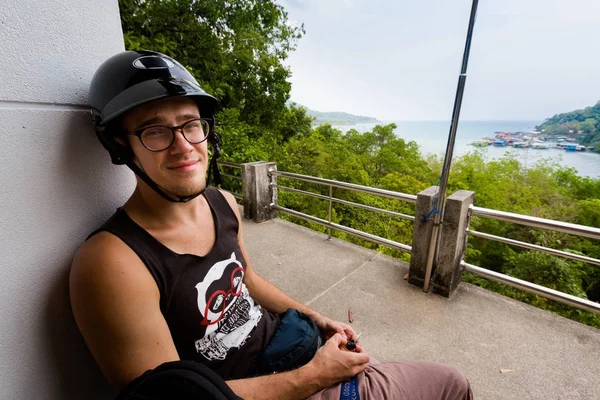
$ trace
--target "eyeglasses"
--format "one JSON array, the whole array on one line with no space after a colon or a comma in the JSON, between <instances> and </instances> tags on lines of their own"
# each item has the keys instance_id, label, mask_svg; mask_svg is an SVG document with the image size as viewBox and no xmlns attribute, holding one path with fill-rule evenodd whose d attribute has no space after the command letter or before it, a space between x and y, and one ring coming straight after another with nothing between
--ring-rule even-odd
<instances>
[{"instance_id":1,"label":"eyeglasses","mask_svg":"<svg viewBox=\"0 0 600 400\"><path fill-rule=\"evenodd\" d=\"M139 130L131 132L127 132L127 134L137 136L145 148L151 151L156 152L162 151L167 149L173 144L176 130L181 130L184 138L191 144L197 144L203 142L208 138L210 130L210 125L209 120L200 118L187 121L184 125L170 127L170 126L159 125L143 128Z\"/></svg>"}]
</instances>

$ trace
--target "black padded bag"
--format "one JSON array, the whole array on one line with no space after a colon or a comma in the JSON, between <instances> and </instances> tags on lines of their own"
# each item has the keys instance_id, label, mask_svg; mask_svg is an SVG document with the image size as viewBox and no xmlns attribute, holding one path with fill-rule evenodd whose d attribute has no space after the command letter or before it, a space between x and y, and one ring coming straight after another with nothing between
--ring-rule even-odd
<instances>
[{"instance_id":1,"label":"black padded bag","mask_svg":"<svg viewBox=\"0 0 600 400\"><path fill-rule=\"evenodd\" d=\"M320 330L309 316L295 309L289 309L280 316L281 322L276 332L256 364L255 375L262 375L277 372L281 372L298 368L308 363L315 355L317 351L325 342L325 338Z\"/></svg>"},{"instance_id":2,"label":"black padded bag","mask_svg":"<svg viewBox=\"0 0 600 400\"><path fill-rule=\"evenodd\" d=\"M115 400L234 400L242 400L229 387L221 377L207 367L199 363L191 361L175 361L162 364L153 370L149 370L126 386Z\"/></svg>"}]
</instances>

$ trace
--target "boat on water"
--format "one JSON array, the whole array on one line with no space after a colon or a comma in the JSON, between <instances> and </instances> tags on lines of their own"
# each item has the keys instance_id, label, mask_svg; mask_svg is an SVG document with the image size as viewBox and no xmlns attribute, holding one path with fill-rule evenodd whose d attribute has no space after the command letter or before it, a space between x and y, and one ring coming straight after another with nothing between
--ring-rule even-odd
<instances>
[{"instance_id":1,"label":"boat on water","mask_svg":"<svg viewBox=\"0 0 600 400\"><path fill-rule=\"evenodd\" d=\"M473 146L480 147L486 147L492 144L492 142L487 140L477 140L472 143Z\"/></svg>"},{"instance_id":2,"label":"boat on water","mask_svg":"<svg viewBox=\"0 0 600 400\"><path fill-rule=\"evenodd\" d=\"M586 147L581 145L575 144L567 144L563 146L566 151L586 151Z\"/></svg>"},{"instance_id":3,"label":"boat on water","mask_svg":"<svg viewBox=\"0 0 600 400\"><path fill-rule=\"evenodd\" d=\"M513 143L513 147L516 148L526 148L531 147L530 143L526 141L516 141Z\"/></svg>"},{"instance_id":4,"label":"boat on water","mask_svg":"<svg viewBox=\"0 0 600 400\"><path fill-rule=\"evenodd\" d=\"M494 140L493 145L493 146L500 147L504 147L506 145L506 141L504 140Z\"/></svg>"},{"instance_id":5,"label":"boat on water","mask_svg":"<svg viewBox=\"0 0 600 400\"><path fill-rule=\"evenodd\" d=\"M534 149L550 149L550 144L542 143L533 143L531 147Z\"/></svg>"}]
</instances>

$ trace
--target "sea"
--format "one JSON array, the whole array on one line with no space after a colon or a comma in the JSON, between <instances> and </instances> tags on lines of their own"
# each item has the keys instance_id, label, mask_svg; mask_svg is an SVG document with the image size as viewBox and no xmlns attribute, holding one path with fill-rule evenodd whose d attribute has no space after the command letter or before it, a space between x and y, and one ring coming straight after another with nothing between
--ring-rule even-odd
<instances>
[{"instance_id":1,"label":"sea","mask_svg":"<svg viewBox=\"0 0 600 400\"><path fill-rule=\"evenodd\" d=\"M454 148L453 158L479 149L487 160L492 160L500 158L507 152L512 152L524 167L532 166L541 160L551 159L563 166L574 168L580 176L600 179L600 153L594 153L590 151L580 152L568 152L564 150L552 148L544 150L540 149L504 147L474 147L472 143L485 137L495 138L496 132L508 131L513 132L523 131L528 132L534 131L536 126L544 121L496 121L459 121ZM418 144L423 155L437 154L442 160L446 151L451 121L383 121L375 123L364 123L352 125L334 126L335 128L345 132L351 129L355 129L362 133L369 131L377 125L393 123L397 125L395 132L396 136L408 141L413 141ZM552 147L556 143L549 142Z\"/></svg>"}]
</instances>

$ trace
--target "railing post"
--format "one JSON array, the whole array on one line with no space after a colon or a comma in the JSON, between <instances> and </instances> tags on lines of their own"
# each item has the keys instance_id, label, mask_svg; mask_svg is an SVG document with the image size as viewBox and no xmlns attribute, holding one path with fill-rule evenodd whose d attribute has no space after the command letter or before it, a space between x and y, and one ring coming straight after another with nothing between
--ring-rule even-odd
<instances>
[{"instance_id":1,"label":"railing post","mask_svg":"<svg viewBox=\"0 0 600 400\"><path fill-rule=\"evenodd\" d=\"M249 168L253 165L257 164L264 163L264 161L257 161L259 162L242 163L241 166L242 188L243 206L245 219L253 219L252 208L252 203L255 196L254 188L252 184L253 178L255 172Z\"/></svg>"},{"instance_id":2,"label":"railing post","mask_svg":"<svg viewBox=\"0 0 600 400\"><path fill-rule=\"evenodd\" d=\"M244 218L251 219L255 222L263 222L277 217L277 212L271 209L270 205L273 201L276 202L276 196L273 195L273 189L269 183L276 180L276 177L271 177L269 173L269 169L276 169L276 163L260 161L256 162L242 164L242 185L244 212Z\"/></svg>"},{"instance_id":3,"label":"railing post","mask_svg":"<svg viewBox=\"0 0 600 400\"><path fill-rule=\"evenodd\" d=\"M434 206L435 202L435 198L439 191L439 187L433 186L417 194L415 219L413 227L412 248L411 261L409 269L409 282L419 287L423 287L427 262L429 244L434 221L426 221L427 216Z\"/></svg>"},{"instance_id":4,"label":"railing post","mask_svg":"<svg viewBox=\"0 0 600 400\"><path fill-rule=\"evenodd\" d=\"M432 279L433 283L433 292L449 298L453 294L461 280L462 270L460 265L463 258L467 242L467 230L469 222L469 207L474 201L474 192L464 190L460 190L448 197L445 207L437 260L437 265Z\"/></svg>"}]
</instances>

